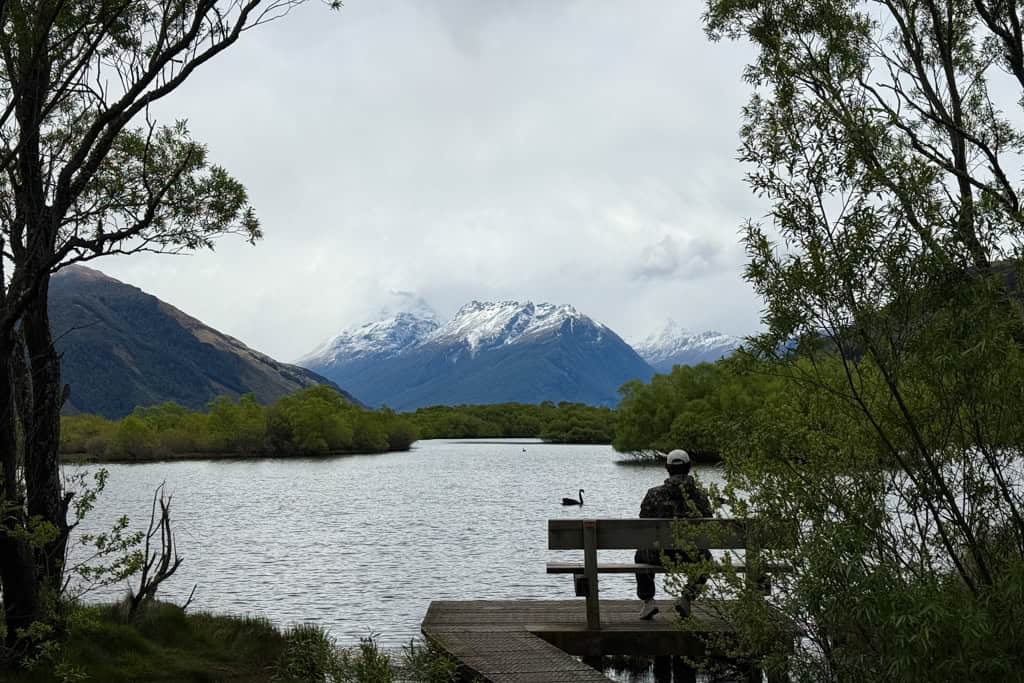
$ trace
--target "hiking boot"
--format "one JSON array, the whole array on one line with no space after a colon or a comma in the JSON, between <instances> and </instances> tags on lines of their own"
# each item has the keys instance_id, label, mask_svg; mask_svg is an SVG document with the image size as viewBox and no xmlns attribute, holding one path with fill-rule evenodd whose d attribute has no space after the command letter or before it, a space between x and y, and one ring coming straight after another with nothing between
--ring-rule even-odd
<instances>
[{"instance_id":1,"label":"hiking boot","mask_svg":"<svg viewBox=\"0 0 1024 683\"><path fill-rule=\"evenodd\" d=\"M655 603L653 599L649 600L644 600L642 603L642 608L639 617L642 620L650 620L659 612L659 608Z\"/></svg>"},{"instance_id":2,"label":"hiking boot","mask_svg":"<svg viewBox=\"0 0 1024 683\"><path fill-rule=\"evenodd\" d=\"M676 612L681 618L685 619L689 617L691 613L691 598L687 595L682 595L676 600L674 608Z\"/></svg>"}]
</instances>

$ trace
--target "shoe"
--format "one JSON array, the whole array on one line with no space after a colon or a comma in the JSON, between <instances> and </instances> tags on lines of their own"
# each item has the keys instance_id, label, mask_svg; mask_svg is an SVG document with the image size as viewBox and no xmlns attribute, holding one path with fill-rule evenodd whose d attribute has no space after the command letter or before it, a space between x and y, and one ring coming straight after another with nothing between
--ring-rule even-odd
<instances>
[{"instance_id":1,"label":"shoe","mask_svg":"<svg viewBox=\"0 0 1024 683\"><path fill-rule=\"evenodd\" d=\"M689 617L691 613L691 598L687 595L684 594L677 599L675 605L675 611L681 618L685 619Z\"/></svg>"},{"instance_id":2,"label":"shoe","mask_svg":"<svg viewBox=\"0 0 1024 683\"><path fill-rule=\"evenodd\" d=\"M642 607L639 617L642 620L651 620L659 611L659 609L652 598L652 600L643 600Z\"/></svg>"}]
</instances>

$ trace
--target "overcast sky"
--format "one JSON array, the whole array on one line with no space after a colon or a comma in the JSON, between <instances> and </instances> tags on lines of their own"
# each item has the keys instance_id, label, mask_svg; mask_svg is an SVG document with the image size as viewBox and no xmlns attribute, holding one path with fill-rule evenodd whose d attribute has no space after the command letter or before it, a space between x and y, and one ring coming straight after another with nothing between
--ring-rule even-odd
<instances>
[{"instance_id":1,"label":"overcast sky","mask_svg":"<svg viewBox=\"0 0 1024 683\"><path fill-rule=\"evenodd\" d=\"M744 255L738 240L742 219L765 213L743 182L743 167L735 160L741 107L749 95L740 73L750 54L739 44L707 42L700 25L701 1L654 0L627 3L607 1L348 0L339 13L312 1L282 20L247 33L242 42L208 65L158 110L162 120L186 117L194 136L247 187L267 236L254 247L229 237L213 252L189 256L139 256L104 259L91 264L282 360L294 360L343 328L371 320L412 291L447 318L468 300L528 300L571 304L631 340L658 329L671 317L691 329L746 334L758 328L760 301L741 277Z\"/></svg>"}]
</instances>

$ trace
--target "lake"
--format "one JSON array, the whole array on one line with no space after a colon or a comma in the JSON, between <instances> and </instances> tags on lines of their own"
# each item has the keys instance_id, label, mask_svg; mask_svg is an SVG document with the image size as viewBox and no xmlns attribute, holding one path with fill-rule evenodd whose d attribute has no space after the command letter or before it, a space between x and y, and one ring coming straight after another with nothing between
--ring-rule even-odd
<instances>
[{"instance_id":1,"label":"lake","mask_svg":"<svg viewBox=\"0 0 1024 683\"><path fill-rule=\"evenodd\" d=\"M172 517L180 554L186 559L175 576L160 589L162 599L182 603L197 583L191 610L263 615L280 626L310 621L327 627L340 644L350 644L373 632L382 646L396 647L419 635L419 625L432 599L565 599L573 597L571 576L545 574L546 561L581 557L581 552L547 550L547 519L590 517L636 517L644 492L667 477L663 469L617 466L618 455L608 446L552 445L530 440L433 440L417 442L410 452L340 457L186 461L103 465L110 475L106 490L82 526L84 532L108 529L120 514L129 514L135 528L146 527L154 489L163 481L173 496ZM602 598L635 598L633 577L612 575L601 577ZM563 507L559 501L585 488L583 507ZM701 481L722 481L717 469L695 468ZM608 551L601 559L631 561L632 551ZM89 600L110 600L124 589L89 594Z\"/></svg>"}]
</instances>

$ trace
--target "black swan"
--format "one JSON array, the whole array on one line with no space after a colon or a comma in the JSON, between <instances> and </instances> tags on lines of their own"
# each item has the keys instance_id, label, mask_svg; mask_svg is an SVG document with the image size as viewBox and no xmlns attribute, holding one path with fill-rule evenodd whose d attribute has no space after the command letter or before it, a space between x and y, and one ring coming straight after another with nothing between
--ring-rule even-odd
<instances>
[{"instance_id":1,"label":"black swan","mask_svg":"<svg viewBox=\"0 0 1024 683\"><path fill-rule=\"evenodd\" d=\"M580 488L579 493L579 500L574 499L570 498L562 498L562 505L568 506L573 505L583 505L583 496L584 490Z\"/></svg>"}]
</instances>

